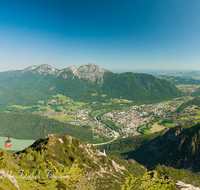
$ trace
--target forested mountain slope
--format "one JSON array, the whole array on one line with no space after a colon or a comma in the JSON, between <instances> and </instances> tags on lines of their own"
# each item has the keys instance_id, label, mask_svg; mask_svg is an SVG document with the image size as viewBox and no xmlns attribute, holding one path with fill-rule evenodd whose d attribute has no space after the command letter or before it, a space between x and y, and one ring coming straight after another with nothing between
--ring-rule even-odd
<instances>
[{"instance_id":1,"label":"forested mountain slope","mask_svg":"<svg viewBox=\"0 0 200 190\"><path fill-rule=\"evenodd\" d=\"M164 130L158 137L148 142L144 145L137 149L133 151L122 154L128 156L128 158L132 158L149 168L155 167L158 163L177 168L183 168L188 169L193 172L200 172L200 123L190 127L179 126Z\"/></svg>"},{"instance_id":2,"label":"forested mountain slope","mask_svg":"<svg viewBox=\"0 0 200 190\"><path fill-rule=\"evenodd\" d=\"M0 135L2 136L6 136L9 134L12 138L23 139L30 139L34 140L41 138L45 135L54 134L66 135L70 135L78 138L83 141L86 141L92 143L97 142L99 141L94 141L93 137L94 135L91 130L89 130L79 126L75 126L70 124L61 122L54 119L48 119L38 115L34 114L29 114L11 113L7 113L3 111L0 110Z\"/></svg>"},{"instance_id":3,"label":"forested mountain slope","mask_svg":"<svg viewBox=\"0 0 200 190\"><path fill-rule=\"evenodd\" d=\"M36 105L37 103L37 101L41 100L45 101L46 100L51 100L52 98L52 96L42 93L36 90L29 91L23 90L14 90L10 89L7 85L3 84L0 84L0 104L1 106L16 105L28 106L32 105Z\"/></svg>"},{"instance_id":4,"label":"forested mountain slope","mask_svg":"<svg viewBox=\"0 0 200 190\"><path fill-rule=\"evenodd\" d=\"M75 100L80 101L90 102L95 101L105 101L111 98L123 98L131 100L135 103L142 103L157 102L166 100L174 98L182 95L182 92L178 89L171 83L163 79L158 79L153 76L148 74L128 73L119 74L115 74L107 70L99 68L99 66L92 64L89 64L78 67L73 66L66 69L59 70L51 67L50 65L33 66L21 71L12 71L0 73L0 83L6 85L9 89L14 90L18 90L32 92L39 92L43 94L49 95L56 94L60 93L72 98Z\"/></svg>"},{"instance_id":5,"label":"forested mountain slope","mask_svg":"<svg viewBox=\"0 0 200 190\"><path fill-rule=\"evenodd\" d=\"M138 135L126 138L124 138L118 139L113 142L112 143L99 146L96 148L105 149L109 155L113 155L117 156L122 157L122 154L128 152L135 150L144 145L148 142L154 139L160 135L160 132L158 133L149 134L145 135Z\"/></svg>"}]
</instances>

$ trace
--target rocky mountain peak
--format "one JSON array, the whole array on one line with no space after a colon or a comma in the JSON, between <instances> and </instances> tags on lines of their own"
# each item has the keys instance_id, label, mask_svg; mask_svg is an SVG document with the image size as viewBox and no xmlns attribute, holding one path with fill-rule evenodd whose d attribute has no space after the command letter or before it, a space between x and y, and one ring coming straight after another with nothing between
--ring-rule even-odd
<instances>
[{"instance_id":1,"label":"rocky mountain peak","mask_svg":"<svg viewBox=\"0 0 200 190\"><path fill-rule=\"evenodd\" d=\"M40 66L36 68L36 71L41 74L43 73L46 74L53 74L53 75L57 73L59 70L54 68L47 64L42 64L44 65L40 65Z\"/></svg>"},{"instance_id":2,"label":"rocky mountain peak","mask_svg":"<svg viewBox=\"0 0 200 190\"><path fill-rule=\"evenodd\" d=\"M77 69L79 68L75 66L71 66L66 69L67 70L73 71L71 72L76 76L78 76Z\"/></svg>"},{"instance_id":3,"label":"rocky mountain peak","mask_svg":"<svg viewBox=\"0 0 200 190\"><path fill-rule=\"evenodd\" d=\"M47 64L43 64L39 66L35 65L33 65L25 69L18 74L19 75L20 75L27 72L27 71L38 72L40 74L44 73L42 74L46 75L49 74L53 74L53 75L57 73L59 70L54 68Z\"/></svg>"},{"instance_id":4,"label":"rocky mountain peak","mask_svg":"<svg viewBox=\"0 0 200 190\"><path fill-rule=\"evenodd\" d=\"M78 77L79 78L84 78L94 82L97 81L98 84L101 84L103 81L103 76L105 72L110 72L107 70L99 67L99 66L92 63L91 63L84 65L76 67L77 66L71 66L66 69L61 69L61 70L54 68L47 64L43 64L39 66L35 65L33 65L25 69L18 74L19 75L28 71L37 72L40 74L44 74L45 75L49 74L58 76L60 75L64 77L65 79L69 76L64 72L66 71L70 71L74 74L73 75Z\"/></svg>"},{"instance_id":5,"label":"rocky mountain peak","mask_svg":"<svg viewBox=\"0 0 200 190\"><path fill-rule=\"evenodd\" d=\"M38 66L34 65L31 66L21 71L17 76L18 76L28 71L32 71L36 69Z\"/></svg>"},{"instance_id":6,"label":"rocky mountain peak","mask_svg":"<svg viewBox=\"0 0 200 190\"><path fill-rule=\"evenodd\" d=\"M103 81L103 76L105 72L110 72L107 70L99 67L99 66L92 63L88 63L90 64L83 65L78 67L72 66L67 69L71 70L73 72L74 76L76 76L80 78L84 78L94 82L97 81L98 83L102 83Z\"/></svg>"}]
</instances>

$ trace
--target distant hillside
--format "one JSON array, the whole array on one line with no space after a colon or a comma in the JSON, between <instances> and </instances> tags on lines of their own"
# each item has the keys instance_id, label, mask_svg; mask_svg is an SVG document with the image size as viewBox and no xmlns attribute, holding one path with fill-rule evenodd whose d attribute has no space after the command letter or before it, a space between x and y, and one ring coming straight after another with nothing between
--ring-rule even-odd
<instances>
[{"instance_id":1,"label":"distant hillside","mask_svg":"<svg viewBox=\"0 0 200 190\"><path fill-rule=\"evenodd\" d=\"M46 100L51 100L52 98L52 96L44 94L37 91L28 92L30 91L11 90L8 86L0 84L0 104L1 106L8 105L20 105L24 106L35 105L37 104L37 101L41 100L45 101Z\"/></svg>"},{"instance_id":2,"label":"distant hillside","mask_svg":"<svg viewBox=\"0 0 200 190\"><path fill-rule=\"evenodd\" d=\"M199 106L200 104L200 98L198 97L197 97L193 99L188 101L188 102L181 104L180 107L178 107L176 111L179 113L185 109L186 108L190 106L196 105Z\"/></svg>"},{"instance_id":3,"label":"distant hillside","mask_svg":"<svg viewBox=\"0 0 200 190\"><path fill-rule=\"evenodd\" d=\"M27 114L11 113L7 113L3 111L0 111L0 135L2 136L6 136L9 134L12 138L23 139L37 139L41 138L45 135L54 134L66 135L70 135L78 138L82 141L86 141L90 143L94 143L99 141L97 139L93 139L94 133L93 135L92 131L82 127L69 124L58 121L54 119L48 119L38 115L34 114Z\"/></svg>"},{"instance_id":4,"label":"distant hillside","mask_svg":"<svg viewBox=\"0 0 200 190\"><path fill-rule=\"evenodd\" d=\"M200 85L200 80L194 79L189 76L181 77L173 76L161 75L158 77L160 77L171 82L176 85L190 85L188 84L193 85Z\"/></svg>"},{"instance_id":5,"label":"distant hillside","mask_svg":"<svg viewBox=\"0 0 200 190\"><path fill-rule=\"evenodd\" d=\"M193 96L200 96L200 89L199 87L196 91L191 94Z\"/></svg>"},{"instance_id":6,"label":"distant hillside","mask_svg":"<svg viewBox=\"0 0 200 190\"><path fill-rule=\"evenodd\" d=\"M39 92L43 94L50 95L61 93L78 101L91 102L95 101L104 102L110 98L123 98L133 100L134 103L142 103L157 102L166 100L174 98L183 94L180 90L176 88L173 84L167 81L162 79L158 79L153 76L148 74L128 73L119 74L115 74L104 69L99 68L99 66L93 64L89 64L78 67L73 66L66 69L59 70L47 65L36 66L32 66L22 71L12 71L0 73L0 83L4 84L9 88L13 90L17 90L31 92Z\"/></svg>"},{"instance_id":7,"label":"distant hillside","mask_svg":"<svg viewBox=\"0 0 200 190\"><path fill-rule=\"evenodd\" d=\"M152 75L140 73L128 73L118 74L110 73L106 73L104 76L104 82L101 87L102 93L108 94L108 97L116 96L118 99L121 95L121 97L132 100L135 102L153 102L171 99L178 96L182 95L182 92L176 88L173 84L165 80L156 78Z\"/></svg>"},{"instance_id":8,"label":"distant hillside","mask_svg":"<svg viewBox=\"0 0 200 190\"><path fill-rule=\"evenodd\" d=\"M200 71L193 71L186 73L186 75L193 76L200 76Z\"/></svg>"}]
</instances>

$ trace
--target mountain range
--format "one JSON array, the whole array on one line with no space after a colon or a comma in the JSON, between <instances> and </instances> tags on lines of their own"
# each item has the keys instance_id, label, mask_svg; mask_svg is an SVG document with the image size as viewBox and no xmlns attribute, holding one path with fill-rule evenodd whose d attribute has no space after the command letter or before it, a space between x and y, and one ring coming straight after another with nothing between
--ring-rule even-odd
<instances>
[{"instance_id":1,"label":"mountain range","mask_svg":"<svg viewBox=\"0 0 200 190\"><path fill-rule=\"evenodd\" d=\"M24 97L24 101L30 104L37 100L45 99L45 95L62 94L72 98L77 101L90 102L105 102L112 98L122 98L131 100L135 103L142 103L157 102L171 99L182 95L183 93L171 83L163 79L155 78L153 75L141 73L133 73L129 72L120 74L116 74L91 63L90 64L84 65L78 67L72 66L68 68L59 70L47 65L31 66L23 70L2 72L0 74L0 81L2 92L0 95L1 99L1 103L9 102L9 95L6 101L6 89L24 92L20 94L16 94L16 103L20 98ZM23 93L29 93L29 96L34 97L32 100L27 100L27 96L23 96ZM37 94L37 98L35 98L36 92Z\"/></svg>"}]
</instances>

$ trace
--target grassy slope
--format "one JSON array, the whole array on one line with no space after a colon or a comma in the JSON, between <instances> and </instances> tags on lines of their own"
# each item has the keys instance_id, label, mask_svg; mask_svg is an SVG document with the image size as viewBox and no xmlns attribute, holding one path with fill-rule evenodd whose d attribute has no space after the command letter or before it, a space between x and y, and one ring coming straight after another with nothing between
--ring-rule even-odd
<instances>
[{"instance_id":1,"label":"grassy slope","mask_svg":"<svg viewBox=\"0 0 200 190\"><path fill-rule=\"evenodd\" d=\"M32 145L24 150L16 153L15 158L15 162L20 169L25 169L31 171L36 171L40 170L42 175L47 175L43 172L48 168L50 168L47 160L51 161L57 165L61 164L66 167L67 166L71 166L76 160L81 168L84 168L88 171L95 171L99 172L103 167L107 172L102 172L103 176L98 178L98 184L100 184L97 189L105 189L106 185L110 189L118 189L119 185L116 181L124 181L124 178L131 173L136 177L138 175L143 175L146 169L146 168L142 166L136 162L132 160L127 161L120 159L116 157L108 157L103 155L99 155L96 150L93 146L89 147L86 143L82 143L77 139L66 136L54 135L56 136L44 138L37 141ZM111 159L115 160L115 162L121 166L123 165L128 170L123 170L123 174L117 170L114 169L114 165ZM62 144L60 140L63 142Z\"/></svg>"},{"instance_id":2,"label":"grassy slope","mask_svg":"<svg viewBox=\"0 0 200 190\"><path fill-rule=\"evenodd\" d=\"M93 170L99 170L98 166L90 159L87 156L80 146L80 142L75 139L70 142L66 137L56 136L58 138L54 140L48 143L47 139L42 139L38 141L35 145L30 148L25 149L23 152L18 152L16 156L6 155L4 161L4 165L3 169L9 173L10 170L13 170L12 175L17 179L19 187L23 190L30 189L30 190L35 189L44 185L41 181L36 178L20 178L18 170L25 170L24 177L25 173L30 174L34 171L36 176L38 171L39 171L43 171L48 168L49 169L48 162L47 164L46 159L53 161L54 159L55 163L61 163L66 166L67 163L71 165L74 159L72 158L78 158L78 162L82 165L83 164L89 166L87 169L91 168ZM194 185L199 187L200 183L200 176L183 169L176 169L162 165L159 165L154 168L158 173L158 176L163 176L168 177L176 182L185 179L185 183L191 184L194 182L198 182ZM134 178L144 174L145 168L133 160L126 161L118 158L114 156L107 157L103 157L99 156L101 157L97 158L100 163L110 167L111 161L110 163L109 158L113 160L121 166L121 165L125 166L128 170L123 176L116 181L124 182L124 177L128 176L128 174L133 174ZM101 178L97 184L99 185L97 189L105 189L106 186L109 189L121 189L120 184L115 181L114 178L110 178L108 174L104 174L105 179ZM15 189L8 179L2 178L0 181L0 189ZM61 138L65 142L62 145L57 139ZM54 188L58 185L56 182L52 184L52 189L56 189ZM94 153L97 150L93 149ZM48 175L45 172L44 176ZM70 162L66 162L67 159ZM177 189L181 189L179 186ZM41 176L43 173L41 172Z\"/></svg>"}]
</instances>

